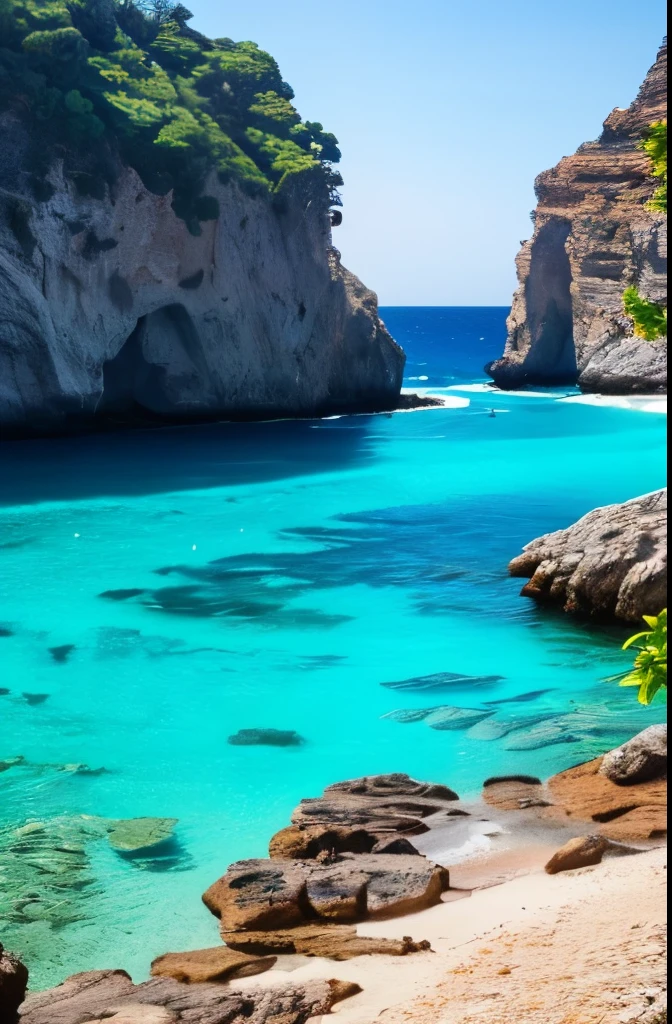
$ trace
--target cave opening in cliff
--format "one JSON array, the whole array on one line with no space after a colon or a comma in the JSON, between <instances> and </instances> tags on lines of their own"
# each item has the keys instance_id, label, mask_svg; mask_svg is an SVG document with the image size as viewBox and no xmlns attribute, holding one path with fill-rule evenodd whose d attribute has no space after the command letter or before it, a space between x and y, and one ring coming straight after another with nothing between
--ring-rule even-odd
<instances>
[{"instance_id":1,"label":"cave opening in cliff","mask_svg":"<svg viewBox=\"0 0 672 1024\"><path fill-rule=\"evenodd\" d=\"M529 353L525 361L525 371L529 376L552 383L574 383L577 376L577 364L573 333L573 318L571 288L572 280L571 266L566 247L571 225L567 219L552 218L540 228L532 247L530 271L526 285L525 298L531 344Z\"/></svg>"},{"instance_id":2,"label":"cave opening in cliff","mask_svg":"<svg viewBox=\"0 0 672 1024\"><path fill-rule=\"evenodd\" d=\"M190 380L200 377L200 347L196 330L187 310L181 304L170 304L139 318L134 328L115 356L103 363L103 388L96 410L96 417L134 421L174 418L174 398L168 390L178 379L187 388Z\"/></svg>"}]
</instances>

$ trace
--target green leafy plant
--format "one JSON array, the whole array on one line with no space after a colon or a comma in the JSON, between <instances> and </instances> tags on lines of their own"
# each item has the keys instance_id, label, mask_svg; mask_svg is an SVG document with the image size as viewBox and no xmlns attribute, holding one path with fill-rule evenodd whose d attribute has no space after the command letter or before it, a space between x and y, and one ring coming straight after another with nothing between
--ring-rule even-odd
<instances>
[{"instance_id":1,"label":"green leafy plant","mask_svg":"<svg viewBox=\"0 0 672 1024\"><path fill-rule=\"evenodd\" d=\"M277 194L305 196L327 205L341 202L336 188L343 182L332 166L341 158L336 138L318 122L303 121L292 103L293 91L283 79L275 59L251 41L235 42L227 37L211 40L189 27L190 10L172 0L0 0L0 107L27 121L36 144L27 168L36 180L43 178L55 153L63 160L66 174L92 176L104 185L114 179L117 156L135 169L148 189L162 195L173 191L173 209L196 234L201 221L212 218L216 203L204 194L213 174L222 182L236 181L247 194L267 197L280 212Z\"/></svg>"},{"instance_id":2,"label":"green leafy plant","mask_svg":"<svg viewBox=\"0 0 672 1024\"><path fill-rule=\"evenodd\" d=\"M651 341L667 335L667 309L659 304L648 300L642 297L635 286L629 286L623 294L623 304L624 312L633 320L635 336Z\"/></svg>"},{"instance_id":3,"label":"green leafy plant","mask_svg":"<svg viewBox=\"0 0 672 1024\"><path fill-rule=\"evenodd\" d=\"M650 158L652 174L661 180L661 184L656 190L648 205L650 209L667 213L667 120L661 120L650 125L640 145Z\"/></svg>"},{"instance_id":4,"label":"green leafy plant","mask_svg":"<svg viewBox=\"0 0 672 1024\"><path fill-rule=\"evenodd\" d=\"M634 649L639 652L636 656L632 670L610 678L619 681L619 686L638 686L638 702L648 706L660 689L667 689L667 610L663 609L658 616L643 616L644 620L650 628L629 638L623 646L623 650Z\"/></svg>"}]
</instances>

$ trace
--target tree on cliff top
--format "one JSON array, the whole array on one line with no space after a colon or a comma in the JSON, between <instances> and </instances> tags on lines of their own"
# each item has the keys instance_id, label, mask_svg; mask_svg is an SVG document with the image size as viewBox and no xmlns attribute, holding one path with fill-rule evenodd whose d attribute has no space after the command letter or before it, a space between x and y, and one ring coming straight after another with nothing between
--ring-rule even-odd
<instances>
[{"instance_id":1,"label":"tree on cliff top","mask_svg":"<svg viewBox=\"0 0 672 1024\"><path fill-rule=\"evenodd\" d=\"M249 194L281 194L296 177L327 203L337 201L334 189L342 181L332 165L341 158L336 139L317 122L303 121L291 102L293 95L273 58L251 42L236 43L227 38L210 40L186 25L192 15L185 6L166 0L0 0L0 109L10 109L27 123L34 145L34 160L46 166L56 150L69 162L100 163L99 175L109 175L109 153L118 152L139 174L147 188L162 195L173 189L175 210L197 234L200 219L217 214L214 198L203 203L206 178L214 171L223 182L236 180Z\"/></svg>"}]
</instances>

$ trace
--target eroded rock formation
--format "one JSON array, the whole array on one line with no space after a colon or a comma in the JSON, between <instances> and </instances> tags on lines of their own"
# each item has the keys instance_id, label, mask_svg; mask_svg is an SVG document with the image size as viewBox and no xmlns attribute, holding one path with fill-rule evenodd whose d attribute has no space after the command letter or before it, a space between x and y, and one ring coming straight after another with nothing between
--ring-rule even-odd
<instances>
[{"instance_id":1,"label":"eroded rock formation","mask_svg":"<svg viewBox=\"0 0 672 1024\"><path fill-rule=\"evenodd\" d=\"M666 117L667 50L665 41L634 102L627 110L615 108L606 120L599 141L583 144L573 156L563 158L556 167L539 175L535 183L538 204L535 212L533 237L524 243L516 261L520 285L514 297L504 356L486 368L499 387L516 388L531 384L578 384L585 390L610 393L653 392L666 388L666 341L649 342L633 336L633 323L623 314L622 297L625 288L634 283L645 298L666 305L666 217L645 207L656 187L648 157L637 147L650 124Z\"/></svg>"},{"instance_id":2,"label":"eroded rock formation","mask_svg":"<svg viewBox=\"0 0 672 1024\"><path fill-rule=\"evenodd\" d=\"M56 988L29 996L21 1009L21 1024L81 1024L84 1020L95 1024L104 1021L114 1024L267 1024L273 1020L283 1024L305 1024L309 1019L328 1013L337 996L328 981L312 981L297 985L291 983L267 989L242 992L226 985L205 983L186 985L171 978L157 978L136 986L124 971L95 971L72 976Z\"/></svg>"},{"instance_id":3,"label":"eroded rock formation","mask_svg":"<svg viewBox=\"0 0 672 1024\"><path fill-rule=\"evenodd\" d=\"M221 185L213 175L207 191L219 201L219 218L204 222L197 238L172 211L171 196L149 193L133 170L119 165L100 199L88 193L54 163L38 199L26 169L29 140L21 124L7 113L0 121L3 144L0 178L0 428L3 438L122 423L186 421L213 418L260 418L395 408L399 394L405 357L379 320L376 296L342 266L331 241L327 196L303 195L298 185L278 210L269 198L249 198L235 184Z\"/></svg>"},{"instance_id":4,"label":"eroded rock formation","mask_svg":"<svg viewBox=\"0 0 672 1024\"><path fill-rule=\"evenodd\" d=\"M406 837L428 831L422 818L453 814L457 795L447 787L419 782L401 773L353 780L328 787L321 798L303 800L292 816L292 824L271 839L270 858L236 862L202 896L207 907L219 918L222 938L230 947L251 954L294 952L344 959L370 951L401 955L427 947L407 939L400 941L358 939L352 925L363 920L400 916L437 904L449 886L448 871L421 855Z\"/></svg>"},{"instance_id":5,"label":"eroded rock formation","mask_svg":"<svg viewBox=\"0 0 672 1024\"><path fill-rule=\"evenodd\" d=\"M521 594L543 601L561 604L566 611L615 618L629 622L640 622L642 615L657 615L666 605L667 570L667 490L663 489L629 501L593 510L569 528L545 535L527 544L522 553L510 562L509 571L513 576L530 578Z\"/></svg>"}]
</instances>

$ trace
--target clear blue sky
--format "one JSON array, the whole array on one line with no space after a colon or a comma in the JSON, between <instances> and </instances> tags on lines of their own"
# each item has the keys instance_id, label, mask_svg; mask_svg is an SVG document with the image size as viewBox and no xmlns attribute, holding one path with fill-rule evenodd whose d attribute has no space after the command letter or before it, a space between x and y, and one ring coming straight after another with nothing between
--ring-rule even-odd
<instances>
[{"instance_id":1,"label":"clear blue sky","mask_svg":"<svg viewBox=\"0 0 672 1024\"><path fill-rule=\"evenodd\" d=\"M347 266L374 289L383 305L508 305L515 285L514 258L520 242L531 234L530 210L534 207L533 181L537 174L600 133L602 121L614 107L631 103L665 33L664 0L461 0L235 0L184 0L195 15L191 25L209 35L253 40L273 55L296 94L295 104L304 118L320 121L339 138L342 150L344 220L333 236Z\"/></svg>"}]
</instances>

